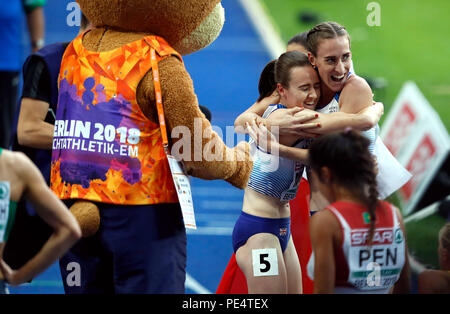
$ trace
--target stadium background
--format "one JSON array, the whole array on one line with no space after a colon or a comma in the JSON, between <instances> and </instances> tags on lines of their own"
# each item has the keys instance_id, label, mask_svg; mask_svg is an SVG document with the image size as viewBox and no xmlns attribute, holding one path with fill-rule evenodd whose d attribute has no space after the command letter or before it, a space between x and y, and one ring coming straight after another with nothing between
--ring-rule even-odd
<instances>
[{"instance_id":1,"label":"stadium background","mask_svg":"<svg viewBox=\"0 0 450 314\"><path fill-rule=\"evenodd\" d=\"M450 125L448 99L450 95L450 82L448 73L442 69L450 69L450 43L447 38L450 27L446 12L450 12L450 1L436 0L428 2L417 0L386 0L376 1L381 6L381 26L370 27L366 20L369 12L366 5L372 1L362 0L282 0L260 0L272 23L284 43L294 34L306 30L321 21L334 20L346 26L352 38L352 51L356 71L361 75L373 80L375 98L385 104L385 116L405 81L410 80L415 82L438 113L449 131ZM207 106L212 111L212 125L220 127L225 137L227 126L231 127L236 116L254 102L257 96L257 83L261 69L271 58L271 54L264 45L243 9L240 3L247 0L222 0L226 13L226 23L220 37L208 48L184 58L185 65L192 77L200 104ZM188 279L186 285L186 293L207 293L215 291L232 252L231 243L231 231L241 208L242 192L223 182L193 179L192 185L198 230L188 232ZM410 248L420 262L429 267L437 267L437 231L446 221L437 214L407 225L408 237ZM72 1L48 0L45 8L46 24L46 42L69 41L76 35L78 28L67 26L71 11L67 7ZM10 289L12 293L64 293L58 268L56 264L31 283ZM28 39L23 35L23 59L29 51Z\"/></svg>"}]
</instances>

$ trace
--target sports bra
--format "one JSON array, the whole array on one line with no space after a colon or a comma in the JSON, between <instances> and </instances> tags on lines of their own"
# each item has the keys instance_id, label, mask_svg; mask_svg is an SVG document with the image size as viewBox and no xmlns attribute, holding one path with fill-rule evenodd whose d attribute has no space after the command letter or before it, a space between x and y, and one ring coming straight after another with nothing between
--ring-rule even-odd
<instances>
[{"instance_id":1,"label":"sports bra","mask_svg":"<svg viewBox=\"0 0 450 314\"><path fill-rule=\"evenodd\" d=\"M301 177L305 166L300 162L279 156L273 155L264 151L258 146L251 137L248 143L250 143L253 160L253 169L250 175L248 186L255 191L265 195L273 197L283 202L286 202L295 198ZM267 118L272 113L279 108L287 108L280 104L275 104L269 106L263 114L263 118ZM309 138L299 141L293 146L299 148L307 148L310 142Z\"/></svg>"}]
</instances>

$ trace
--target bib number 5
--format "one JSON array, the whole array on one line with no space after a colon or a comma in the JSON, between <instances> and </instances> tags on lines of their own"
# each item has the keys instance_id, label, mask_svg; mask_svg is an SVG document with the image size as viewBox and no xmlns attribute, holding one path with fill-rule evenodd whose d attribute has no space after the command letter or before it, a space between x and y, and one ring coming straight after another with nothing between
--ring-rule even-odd
<instances>
[{"instance_id":1,"label":"bib number 5","mask_svg":"<svg viewBox=\"0 0 450 314\"><path fill-rule=\"evenodd\" d=\"M260 276L278 276L278 262L276 249L272 249L256 249L252 250L252 254L253 274L255 277Z\"/></svg>"}]
</instances>

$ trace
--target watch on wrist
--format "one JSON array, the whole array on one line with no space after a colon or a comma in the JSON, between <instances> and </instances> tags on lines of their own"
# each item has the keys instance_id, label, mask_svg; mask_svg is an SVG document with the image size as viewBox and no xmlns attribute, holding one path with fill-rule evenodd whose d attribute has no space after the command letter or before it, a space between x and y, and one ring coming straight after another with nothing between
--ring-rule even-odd
<instances>
[{"instance_id":1,"label":"watch on wrist","mask_svg":"<svg viewBox=\"0 0 450 314\"><path fill-rule=\"evenodd\" d=\"M38 50L44 47L45 43L44 39L42 38L35 41L32 41L32 48Z\"/></svg>"}]
</instances>

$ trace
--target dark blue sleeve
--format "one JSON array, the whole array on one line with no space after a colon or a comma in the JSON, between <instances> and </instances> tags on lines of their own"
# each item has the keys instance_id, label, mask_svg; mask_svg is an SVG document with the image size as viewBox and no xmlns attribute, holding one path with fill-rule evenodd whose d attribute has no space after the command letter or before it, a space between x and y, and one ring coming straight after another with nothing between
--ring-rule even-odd
<instances>
[{"instance_id":1,"label":"dark blue sleeve","mask_svg":"<svg viewBox=\"0 0 450 314\"><path fill-rule=\"evenodd\" d=\"M22 98L29 98L51 103L51 83L49 71L45 62L43 58L35 55L31 55L24 64L23 71L23 78L24 82L22 94Z\"/></svg>"}]
</instances>

